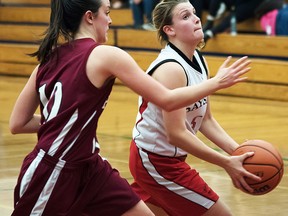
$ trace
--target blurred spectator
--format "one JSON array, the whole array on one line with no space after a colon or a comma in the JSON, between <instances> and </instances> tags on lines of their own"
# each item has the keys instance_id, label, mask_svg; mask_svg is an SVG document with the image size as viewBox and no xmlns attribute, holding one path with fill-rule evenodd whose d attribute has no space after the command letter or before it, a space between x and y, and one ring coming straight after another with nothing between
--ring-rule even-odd
<instances>
[{"instance_id":1,"label":"blurred spectator","mask_svg":"<svg viewBox=\"0 0 288 216\"><path fill-rule=\"evenodd\" d=\"M142 29L147 30L154 31L155 29L152 23L152 13L154 8L159 1L160 0L131 0L131 6L134 24L134 28L137 29Z\"/></svg>"},{"instance_id":2,"label":"blurred spectator","mask_svg":"<svg viewBox=\"0 0 288 216\"><path fill-rule=\"evenodd\" d=\"M129 6L129 0L113 0L111 1L112 5L112 8L115 9L128 8Z\"/></svg>"},{"instance_id":3,"label":"blurred spectator","mask_svg":"<svg viewBox=\"0 0 288 216\"><path fill-rule=\"evenodd\" d=\"M196 11L196 14L202 21L203 11L208 11L209 9L210 1L212 0L189 0L191 4L192 4Z\"/></svg>"},{"instance_id":4,"label":"blurred spectator","mask_svg":"<svg viewBox=\"0 0 288 216\"><path fill-rule=\"evenodd\" d=\"M196 11L196 15L200 18L202 23L203 23L203 20L207 20L211 19L211 16L215 17L215 19L217 19L225 12L226 8L226 6L224 2L220 1L215 5L214 1L210 0L189 0L190 2L194 7ZM209 11L207 12L213 11L212 14L208 14L207 18L206 19L202 19L204 18L203 11ZM211 2L213 2L213 5L211 5ZM214 13L215 11L215 15Z\"/></svg>"},{"instance_id":5,"label":"blurred spectator","mask_svg":"<svg viewBox=\"0 0 288 216\"><path fill-rule=\"evenodd\" d=\"M214 21L218 20L223 14L226 10L228 5L229 8L231 6L232 8L232 2L230 6L229 1L230 0L209 0L208 10L208 14L207 15L205 24L203 26L203 30L204 32L209 29L213 27Z\"/></svg>"},{"instance_id":6,"label":"blurred spectator","mask_svg":"<svg viewBox=\"0 0 288 216\"><path fill-rule=\"evenodd\" d=\"M267 35L288 35L288 8L285 4L284 0L266 0L256 8L255 13L256 16L260 21L261 28L265 31Z\"/></svg>"},{"instance_id":7,"label":"blurred spectator","mask_svg":"<svg viewBox=\"0 0 288 216\"><path fill-rule=\"evenodd\" d=\"M254 17L255 11L255 10L261 3L265 1L266 0L221 0L221 2L224 2L227 8L230 12L225 16L221 19L220 23L215 26L213 22L211 26L212 27L204 29L204 41L206 42L211 38L215 36L216 36L216 34L230 30L230 24L233 13L231 11L232 8L235 7L235 12L237 24L248 19L252 17ZM211 0L211 5L213 1L220 1L218 0Z\"/></svg>"},{"instance_id":8,"label":"blurred spectator","mask_svg":"<svg viewBox=\"0 0 288 216\"><path fill-rule=\"evenodd\" d=\"M284 8L280 9L277 15L276 22L276 35L288 36L288 5L285 5Z\"/></svg>"}]
</instances>

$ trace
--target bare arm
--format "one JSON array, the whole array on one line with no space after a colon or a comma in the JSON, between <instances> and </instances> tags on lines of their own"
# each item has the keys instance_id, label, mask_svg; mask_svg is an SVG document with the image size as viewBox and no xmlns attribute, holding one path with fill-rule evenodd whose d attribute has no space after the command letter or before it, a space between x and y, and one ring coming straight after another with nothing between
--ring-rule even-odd
<instances>
[{"instance_id":1,"label":"bare arm","mask_svg":"<svg viewBox=\"0 0 288 216\"><path fill-rule=\"evenodd\" d=\"M188 130L186 124L186 108L182 108L171 112L163 111L163 119L169 143L186 151L190 154L208 162L219 166L225 169L230 176L236 188L242 189L241 185L249 191L253 191L246 182L244 177L248 176L253 179L258 180L258 178L245 170L242 165L244 159L251 156L251 152L240 157L230 157L222 154L205 145L199 138ZM185 86L186 80L183 70L178 64L172 63L166 63L158 68L152 76L169 89L173 89ZM233 148L238 144L228 136L222 128L215 122L211 120L211 123L203 126L213 126L213 128L208 130L216 136L215 133L220 131L222 136L226 134L227 141L224 143ZM209 110L207 116L212 116ZM218 137L219 141L223 140Z\"/></svg>"},{"instance_id":2,"label":"bare arm","mask_svg":"<svg viewBox=\"0 0 288 216\"><path fill-rule=\"evenodd\" d=\"M40 115L35 114L35 112L39 104L37 93L35 89L35 83L36 75L38 68L39 67L36 67L33 72L25 86L17 99L10 117L9 125L11 133L13 134L20 133L32 133L37 132L40 126Z\"/></svg>"},{"instance_id":3,"label":"bare arm","mask_svg":"<svg viewBox=\"0 0 288 216\"><path fill-rule=\"evenodd\" d=\"M251 69L247 67L250 63L245 56L229 66L230 58L225 61L216 76L196 86L192 86L188 87L169 90L146 74L143 71L137 64L129 54L118 48L103 45L96 48L94 50L91 54L88 66L88 76L95 86L102 86L105 80L111 76L116 77L138 94L157 105L163 109L169 111L183 107L192 103L206 96L211 94L220 89L231 86L246 79L246 77L240 77Z\"/></svg>"},{"instance_id":4,"label":"bare arm","mask_svg":"<svg viewBox=\"0 0 288 216\"><path fill-rule=\"evenodd\" d=\"M256 180L256 181L261 179L244 169L242 165L244 160L254 154L251 152L235 157L236 156L227 156L216 151L211 148L205 144L195 135L188 131L185 125L184 119L186 114L184 109L179 110L170 112L163 112L164 121L169 143L182 149L186 151L190 154L196 157L218 166L222 167L229 175L235 187L239 189L243 190L243 186L247 191L253 192L253 189L246 183L245 178L246 177Z\"/></svg>"},{"instance_id":5,"label":"bare arm","mask_svg":"<svg viewBox=\"0 0 288 216\"><path fill-rule=\"evenodd\" d=\"M201 125L200 129L201 133L205 135L205 137L206 137L223 150L230 155L232 154L232 153L239 145L232 137L228 135L226 131L222 128L212 115L210 107L209 98L208 101L207 110Z\"/></svg>"}]
</instances>

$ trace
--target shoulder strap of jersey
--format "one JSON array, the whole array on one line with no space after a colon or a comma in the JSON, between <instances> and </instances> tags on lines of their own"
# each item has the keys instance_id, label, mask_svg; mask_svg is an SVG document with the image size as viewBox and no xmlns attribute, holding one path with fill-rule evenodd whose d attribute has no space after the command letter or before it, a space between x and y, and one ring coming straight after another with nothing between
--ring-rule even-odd
<instances>
[{"instance_id":1,"label":"shoulder strap of jersey","mask_svg":"<svg viewBox=\"0 0 288 216\"><path fill-rule=\"evenodd\" d=\"M208 75L208 71L207 66L201 53L197 48L196 51L201 61L201 62L205 69L206 73L207 77Z\"/></svg>"},{"instance_id":2,"label":"shoulder strap of jersey","mask_svg":"<svg viewBox=\"0 0 288 216\"><path fill-rule=\"evenodd\" d=\"M188 85L188 77L187 73L185 69L177 60L173 59L166 59L158 63L152 68L148 71L147 70L147 75L148 73L151 77L152 75L157 68L161 65L168 62L173 62L177 63L182 67L186 77L187 83L186 81L186 85Z\"/></svg>"}]
</instances>

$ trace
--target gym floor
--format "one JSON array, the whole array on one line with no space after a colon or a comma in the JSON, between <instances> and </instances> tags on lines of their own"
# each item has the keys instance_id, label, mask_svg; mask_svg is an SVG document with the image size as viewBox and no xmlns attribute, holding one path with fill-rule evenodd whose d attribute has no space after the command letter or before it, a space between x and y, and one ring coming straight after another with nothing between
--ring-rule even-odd
<instances>
[{"instance_id":1,"label":"gym floor","mask_svg":"<svg viewBox=\"0 0 288 216\"><path fill-rule=\"evenodd\" d=\"M234 188L228 174L221 168L198 159L191 156L187 157L190 165L198 170L200 174L207 182L231 208L235 216L252 216L259 215L264 216L268 215L287 216L288 214L287 204L288 198L288 175L287 171L288 157L288 147L287 143L288 137L288 102L274 101L211 95L211 106L213 115L223 127L237 142L241 143L248 139L262 139L272 143L281 152L284 162L284 174L282 180L276 189L269 193L264 195L256 196L249 195ZM36 134L31 134L11 135L8 126L9 117L16 99L28 78L10 77L0 76L0 216L10 216L13 209L13 190L15 185L22 161L26 154L30 152L36 143ZM109 160L112 165L119 170L122 175L131 183L132 179L128 167L128 159L132 128L135 120L137 108L137 95L132 92L124 86L115 85L110 100L99 122L98 134L101 147L101 155ZM216 150L219 150L208 140L199 133L199 137L208 145Z\"/></svg>"}]
</instances>

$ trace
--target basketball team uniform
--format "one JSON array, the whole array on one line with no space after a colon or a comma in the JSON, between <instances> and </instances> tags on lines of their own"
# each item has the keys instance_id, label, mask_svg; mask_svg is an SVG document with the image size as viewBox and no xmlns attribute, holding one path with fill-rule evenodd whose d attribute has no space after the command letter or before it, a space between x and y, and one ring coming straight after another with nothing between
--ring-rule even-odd
<instances>
[{"instance_id":1,"label":"basketball team uniform","mask_svg":"<svg viewBox=\"0 0 288 216\"><path fill-rule=\"evenodd\" d=\"M207 211L219 198L217 194L205 183L196 170L191 168L185 161L187 154L184 150L170 144L167 139L162 114L162 110L152 103L144 99L146 98L139 97L138 105L139 107L138 113L133 131L133 138L130 149L130 171L134 178L133 189L145 201L161 207L170 215L176 216L191 215L201 215ZM158 57L150 66L147 71L148 74L152 75L155 69L166 62L177 62L183 67L187 80L187 86L197 85L207 79L207 69L204 60L200 53L196 49L192 62L176 47L169 42L161 51ZM186 107L186 126L189 131L194 134L199 130L207 108L207 98L205 97L197 102Z\"/></svg>"},{"instance_id":2,"label":"basketball team uniform","mask_svg":"<svg viewBox=\"0 0 288 216\"><path fill-rule=\"evenodd\" d=\"M119 175L118 171L112 168L107 160L103 159L99 154L100 148L97 138L96 132L98 120L106 104L114 83L115 79L111 79L102 88L96 88L89 80L86 74L86 65L88 57L97 44L91 39L74 40L71 44L64 44L58 50L59 60L52 56L49 61L39 67L36 79L36 89L40 97L41 124L38 134L38 142L34 149L24 160L15 189L14 200L15 209L12 215L19 215L23 216L30 215L57 216L63 215L67 216L94 215L121 215L140 201L139 196L135 194L128 182Z\"/></svg>"}]
</instances>

